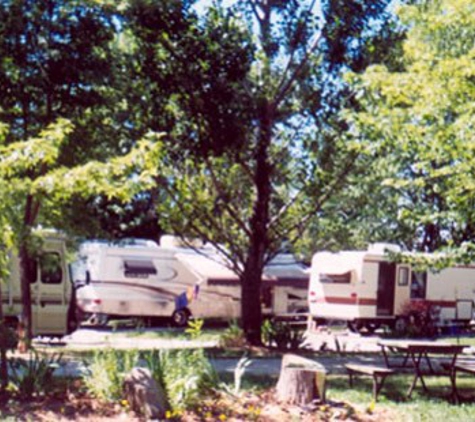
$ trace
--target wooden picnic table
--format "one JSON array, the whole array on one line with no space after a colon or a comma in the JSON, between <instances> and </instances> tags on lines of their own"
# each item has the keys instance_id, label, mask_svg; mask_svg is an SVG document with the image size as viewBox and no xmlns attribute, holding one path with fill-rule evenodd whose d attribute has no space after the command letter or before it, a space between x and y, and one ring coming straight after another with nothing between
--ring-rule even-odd
<instances>
[{"instance_id":1,"label":"wooden picnic table","mask_svg":"<svg viewBox=\"0 0 475 422\"><path fill-rule=\"evenodd\" d=\"M450 343L431 341L403 340L383 340L378 343L382 350L387 368L395 367L389 360L388 351L397 353L403 356L403 363L398 367L413 368L414 372L414 378L408 391L407 396L410 398L419 379L424 391L428 392L423 376L428 374L422 371L422 363L424 359L429 369L429 375L445 375L450 378L452 389L452 397L457 394L454 386L453 377L457 356L469 345L463 345ZM445 373L436 372L431 362L431 355L438 355L448 358L444 366L446 369Z\"/></svg>"}]
</instances>

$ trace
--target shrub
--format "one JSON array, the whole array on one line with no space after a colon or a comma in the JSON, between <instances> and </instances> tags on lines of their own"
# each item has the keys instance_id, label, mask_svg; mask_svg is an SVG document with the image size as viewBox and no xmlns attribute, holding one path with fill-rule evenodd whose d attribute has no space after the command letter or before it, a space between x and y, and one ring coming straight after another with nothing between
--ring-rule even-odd
<instances>
[{"instance_id":1,"label":"shrub","mask_svg":"<svg viewBox=\"0 0 475 422\"><path fill-rule=\"evenodd\" d=\"M184 410L197 404L202 396L212 390L220 383L216 372L206 356L203 349L182 349L184 350L168 351L163 350L150 352L143 357L154 378L158 382L164 387L170 404L174 411Z\"/></svg>"},{"instance_id":2,"label":"shrub","mask_svg":"<svg viewBox=\"0 0 475 422\"><path fill-rule=\"evenodd\" d=\"M219 344L222 348L238 347L242 347L246 346L246 341L245 337L244 332L240 326L238 325L237 321L233 320L230 324L228 328L224 331L220 337Z\"/></svg>"},{"instance_id":3,"label":"shrub","mask_svg":"<svg viewBox=\"0 0 475 422\"><path fill-rule=\"evenodd\" d=\"M188 325L186 329L185 328L185 333L189 336L191 340L195 340L199 338L202 334L202 329L204 324L204 320L202 319L197 319L193 320L189 320L187 325Z\"/></svg>"},{"instance_id":4,"label":"shrub","mask_svg":"<svg viewBox=\"0 0 475 422\"><path fill-rule=\"evenodd\" d=\"M396 334L399 336L405 336L414 338L421 337L434 337L437 333L437 327L438 311L428 302L424 300L411 300L413 301L408 301L403 305L402 316L406 323L401 325L403 327L396 327Z\"/></svg>"},{"instance_id":5,"label":"shrub","mask_svg":"<svg viewBox=\"0 0 475 422\"><path fill-rule=\"evenodd\" d=\"M9 363L11 371L10 377L10 381L14 388L22 398L30 399L34 395L46 395L52 390L53 384L53 372L61 363L62 355L58 354L48 355L42 355L32 348L27 359L15 358L10 359Z\"/></svg>"},{"instance_id":6,"label":"shrub","mask_svg":"<svg viewBox=\"0 0 475 422\"><path fill-rule=\"evenodd\" d=\"M136 350L128 351L119 351L112 349L94 351L92 358L92 362L85 362L87 370L83 378L86 387L91 394L100 399L110 401L119 400L122 396L122 386L125 375L133 369L133 367L138 366L139 358L139 354Z\"/></svg>"},{"instance_id":7,"label":"shrub","mask_svg":"<svg viewBox=\"0 0 475 422\"><path fill-rule=\"evenodd\" d=\"M280 349L295 349L299 347L303 338L303 332L297 328L293 328L288 323L276 321L271 319L266 319L261 326L261 334L262 342L268 347L275 346Z\"/></svg>"}]
</instances>

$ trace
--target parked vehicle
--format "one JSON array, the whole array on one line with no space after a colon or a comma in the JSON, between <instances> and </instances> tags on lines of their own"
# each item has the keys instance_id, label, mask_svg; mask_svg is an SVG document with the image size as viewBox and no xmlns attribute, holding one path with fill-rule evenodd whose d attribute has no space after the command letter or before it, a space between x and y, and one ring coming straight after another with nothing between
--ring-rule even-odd
<instances>
[{"instance_id":1,"label":"parked vehicle","mask_svg":"<svg viewBox=\"0 0 475 422\"><path fill-rule=\"evenodd\" d=\"M181 246L173 237L164 237L160 246L152 242L137 241L115 244L103 242L87 242L81 246L74 279L77 287L76 295L78 308L83 314L82 318L93 324L103 324L110 318L128 318L135 317L153 319L159 317L171 317L175 325L180 326L185 325L190 316L198 318L213 318L229 320L241 316L241 291L239 278L225 264L224 259L211 247L202 244L198 250ZM267 314L284 314L307 310L308 273L303 265L299 264L289 255L279 255L265 270L262 293L263 312Z\"/></svg>"},{"instance_id":2,"label":"parked vehicle","mask_svg":"<svg viewBox=\"0 0 475 422\"><path fill-rule=\"evenodd\" d=\"M436 324L440 326L448 326L455 323L468 324L473 316L473 302L475 295L475 265L460 265L444 269L440 272L416 271L409 264L393 262L385 251L388 249L397 252L397 247L384 244L374 244L366 251L318 252L312 257L311 276L308 296L310 313L314 319L322 319L346 321L353 330L367 329L371 331L383 324L402 328L407 325L410 310L422 304L428 305L437 319Z\"/></svg>"},{"instance_id":3,"label":"parked vehicle","mask_svg":"<svg viewBox=\"0 0 475 422\"><path fill-rule=\"evenodd\" d=\"M74 306L74 295L68 266L66 260L66 253L65 238L60 233L49 232L44 238L38 258L35 263L36 280L31 285L32 321L32 330L34 335L46 334L61 335L74 329L76 325ZM20 276L20 265L19 258L13 253L10 258L10 273L6 283L2 285L2 300L3 310L7 324L16 326L20 318L22 308Z\"/></svg>"}]
</instances>

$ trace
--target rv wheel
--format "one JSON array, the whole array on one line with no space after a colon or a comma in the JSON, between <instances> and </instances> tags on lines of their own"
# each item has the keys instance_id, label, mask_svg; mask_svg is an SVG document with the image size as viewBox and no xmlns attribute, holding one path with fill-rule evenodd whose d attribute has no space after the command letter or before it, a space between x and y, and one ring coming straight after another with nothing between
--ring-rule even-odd
<instances>
[{"instance_id":1,"label":"rv wheel","mask_svg":"<svg viewBox=\"0 0 475 422\"><path fill-rule=\"evenodd\" d=\"M185 309L181 309L173 312L172 316L172 320L173 324L177 327L183 327L187 325L190 315L190 314L189 310Z\"/></svg>"}]
</instances>

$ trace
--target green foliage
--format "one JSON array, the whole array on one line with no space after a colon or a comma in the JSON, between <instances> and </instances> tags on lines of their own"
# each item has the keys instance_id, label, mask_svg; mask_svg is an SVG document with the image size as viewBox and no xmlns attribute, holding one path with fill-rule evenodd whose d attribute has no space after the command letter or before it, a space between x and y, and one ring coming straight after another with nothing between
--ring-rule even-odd
<instances>
[{"instance_id":1,"label":"green foliage","mask_svg":"<svg viewBox=\"0 0 475 422\"><path fill-rule=\"evenodd\" d=\"M424 300L411 300L404 304L401 315L405 323L398 327L396 324L394 331L397 336L403 336L413 338L418 338L422 337L427 338L432 338L436 336L438 332L436 325L438 320L438 313L430 303Z\"/></svg>"},{"instance_id":2,"label":"green foliage","mask_svg":"<svg viewBox=\"0 0 475 422\"><path fill-rule=\"evenodd\" d=\"M263 268L281 249L289 249L300 239L313 218L319 218L324 204L345 186L346 178L353 169L355 151L346 146L346 126L334 124L338 130L330 131L327 119L341 103L339 71L349 63L356 64L366 40L372 38L372 47L377 50L378 41L369 35L378 32L372 24L387 19L386 0L374 5L367 2L327 2L319 9L316 2L237 2L229 7L216 1L199 18L189 3L159 3L146 0L132 1L127 15L141 52L140 73L147 82L145 95L150 125L157 124L157 116L162 116L171 127L170 136L176 142L167 142L164 160L168 165L163 187L165 198L160 203L159 213L171 231L191 238L198 237L211 243L227 258L226 264L239 275L243 286L242 324L249 341L258 343L261 320L259 294ZM162 63L173 63L173 70Z\"/></svg>"},{"instance_id":3,"label":"green foliage","mask_svg":"<svg viewBox=\"0 0 475 422\"><path fill-rule=\"evenodd\" d=\"M138 351L121 351L113 349L94 351L90 361L84 362L88 371L83 376L84 382L86 387L91 394L100 399L110 401L116 401L121 399L122 395L122 386L125 375L138 365L139 357Z\"/></svg>"},{"instance_id":4,"label":"green foliage","mask_svg":"<svg viewBox=\"0 0 475 422\"><path fill-rule=\"evenodd\" d=\"M143 360L146 366L150 371L154 380L163 387L165 392L167 396L167 401L169 402L168 392L166 388L166 380L165 378L166 374L165 359L165 355L170 352L163 350L153 350L143 354Z\"/></svg>"},{"instance_id":5,"label":"green foliage","mask_svg":"<svg viewBox=\"0 0 475 422\"><path fill-rule=\"evenodd\" d=\"M87 198L102 194L110 198L116 198L126 201L131 199L137 194L154 186L160 170L157 165L160 161L162 146L159 135L150 134L137 143L135 147L126 155L112 158L106 162L91 161L85 165L69 169L65 168L59 168L36 180L33 187L35 193L46 195L60 203L68 200L71 196L78 195Z\"/></svg>"},{"instance_id":6,"label":"green foliage","mask_svg":"<svg viewBox=\"0 0 475 422\"><path fill-rule=\"evenodd\" d=\"M11 370L10 381L14 388L23 399L30 399L34 396L47 395L51 390L54 385L53 380L53 372L61 364L62 354L51 354L53 355L41 354L33 349L26 358L20 358L16 357L9 360L9 365Z\"/></svg>"},{"instance_id":7,"label":"green foliage","mask_svg":"<svg viewBox=\"0 0 475 422\"><path fill-rule=\"evenodd\" d=\"M272 347L275 346L280 349L297 349L303 340L303 332L296 327L292 327L288 322L282 321L278 321L270 319L266 319L262 324L261 329L261 335L263 343L268 347Z\"/></svg>"},{"instance_id":8,"label":"green foliage","mask_svg":"<svg viewBox=\"0 0 475 422\"><path fill-rule=\"evenodd\" d=\"M189 350L184 349L175 351L161 351L160 356L161 367L160 372L163 376L164 384L169 400L173 410L182 410L197 405L202 395L210 392L210 390L218 385L218 378L216 373L206 356L203 349Z\"/></svg>"},{"instance_id":9,"label":"green foliage","mask_svg":"<svg viewBox=\"0 0 475 422\"><path fill-rule=\"evenodd\" d=\"M96 397L109 401L117 401L121 399L124 376L136 366L145 366L149 368L155 381L164 387L169 402L173 410L183 410L197 404L202 394L208 392L214 387L218 385L218 378L203 349L163 350L157 350L144 352L132 351L120 351L112 349L95 351L90 361L86 362L87 370L84 376L84 382L88 391Z\"/></svg>"},{"instance_id":10,"label":"green foliage","mask_svg":"<svg viewBox=\"0 0 475 422\"><path fill-rule=\"evenodd\" d=\"M227 348L231 348L236 347L240 348L246 346L246 341L245 337L244 332L236 320L230 322L228 329L227 327L222 333L219 339L219 343L220 347Z\"/></svg>"},{"instance_id":11,"label":"green foliage","mask_svg":"<svg viewBox=\"0 0 475 422\"><path fill-rule=\"evenodd\" d=\"M473 49L475 38L475 25L472 2L464 0L448 1L443 0L401 7L398 12L408 29L404 49L402 71L395 72L383 66L371 66L363 75L349 75L359 107L359 112L347 115L356 146L360 149L372 175L369 179L372 184L365 191L372 190L373 208L386 215L385 226L402 235L401 240L411 249L431 251L444 246L458 245L475 239L475 218L474 209L475 187L473 181L475 140L471 128L475 121L473 102L475 97Z\"/></svg>"},{"instance_id":12,"label":"green foliage","mask_svg":"<svg viewBox=\"0 0 475 422\"><path fill-rule=\"evenodd\" d=\"M110 14L111 8L101 6L99 2L54 0L47 3L22 1L3 1L0 6L0 20L2 24L0 35L0 55L3 59L0 63L0 86L4 94L0 99L0 120L10 125L9 141L26 140L46 126L61 117L77 119L87 108L100 104L104 97L111 70L110 43L113 37L113 27Z\"/></svg>"},{"instance_id":13,"label":"green foliage","mask_svg":"<svg viewBox=\"0 0 475 422\"><path fill-rule=\"evenodd\" d=\"M188 326L185 330L185 333L188 334L191 340L195 340L201 337L203 333L202 330L204 324L204 320L202 319L194 319L188 321Z\"/></svg>"}]
</instances>

